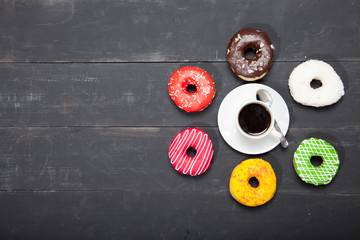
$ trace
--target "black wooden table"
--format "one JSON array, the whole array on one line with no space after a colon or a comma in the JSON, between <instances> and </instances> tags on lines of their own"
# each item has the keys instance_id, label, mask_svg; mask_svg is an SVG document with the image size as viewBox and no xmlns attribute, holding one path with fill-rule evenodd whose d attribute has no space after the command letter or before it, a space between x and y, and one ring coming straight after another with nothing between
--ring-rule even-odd
<instances>
[{"instance_id":1,"label":"black wooden table","mask_svg":"<svg viewBox=\"0 0 360 240\"><path fill-rule=\"evenodd\" d=\"M359 103L360 83L360 2L355 0L331 1L240 0L144 1L61 0L15 1L0 0L0 239L360 239L360 145ZM246 83L232 73L226 60L226 46L233 34L245 27L260 28L267 32L276 48L272 67L266 77L258 82L271 87L280 93L287 103L290 113L290 126L287 136L290 146L283 150L280 145L268 153L254 156L267 160L273 167L277 177L277 192L270 202L258 208L248 208L237 203L229 194L228 183L232 169L242 161L253 156L242 154L229 147L221 137L217 124L217 113L222 100L233 89ZM287 84L289 75L294 67L310 58L328 62L340 76L345 86L345 95L337 104L323 108L304 107L292 99ZM327 140L338 150L341 163L338 174L328 186L316 187L302 182L293 169L293 153L302 140L309 137L317 137ZM184 176L173 170L168 158L169 144L176 133L190 126L201 128L207 132L213 141L215 153L211 167L205 174L197 177ZM177 108L168 95L167 84L171 73L180 67L189 65L205 69L214 78L217 94L211 105L202 112L189 114Z\"/></svg>"}]
</instances>

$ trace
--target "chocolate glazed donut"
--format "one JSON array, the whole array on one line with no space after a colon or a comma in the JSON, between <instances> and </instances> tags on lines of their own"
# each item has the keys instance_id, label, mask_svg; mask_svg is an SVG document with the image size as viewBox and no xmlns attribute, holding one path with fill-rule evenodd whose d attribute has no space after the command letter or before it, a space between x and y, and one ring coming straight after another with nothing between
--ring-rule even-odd
<instances>
[{"instance_id":1,"label":"chocolate glazed donut","mask_svg":"<svg viewBox=\"0 0 360 240\"><path fill-rule=\"evenodd\" d=\"M245 28L236 33L229 42L227 50L227 58L233 72L239 77L247 81L254 81L259 79L265 76L269 69L272 63L273 53L274 48L268 35L263 31L257 29L249 28ZM256 56L251 59L247 59L244 52L251 49L256 52Z\"/></svg>"}]
</instances>

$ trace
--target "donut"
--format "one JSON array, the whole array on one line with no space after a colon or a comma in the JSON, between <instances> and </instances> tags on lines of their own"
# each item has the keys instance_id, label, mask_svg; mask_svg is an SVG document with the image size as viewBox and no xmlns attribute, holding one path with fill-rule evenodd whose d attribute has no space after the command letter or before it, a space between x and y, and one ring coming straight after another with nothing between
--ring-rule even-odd
<instances>
[{"instance_id":1,"label":"donut","mask_svg":"<svg viewBox=\"0 0 360 240\"><path fill-rule=\"evenodd\" d=\"M228 45L227 52L227 59L233 72L239 77L247 81L254 81L264 77L270 68L272 63L274 46L271 41L266 32L257 29L249 28L245 28L236 33L231 39ZM245 52L251 49L256 52L256 56L252 59L246 59Z\"/></svg>"},{"instance_id":2,"label":"donut","mask_svg":"<svg viewBox=\"0 0 360 240\"><path fill-rule=\"evenodd\" d=\"M194 176L199 175L205 172L210 166L213 155L213 148L212 143L210 139L206 133L202 130L197 128L188 128L178 133L173 139L170 145L169 152L170 163L171 163L175 170L183 174ZM194 148L196 152L195 157L188 156L187 151L190 148Z\"/></svg>"},{"instance_id":3,"label":"donut","mask_svg":"<svg viewBox=\"0 0 360 240\"><path fill-rule=\"evenodd\" d=\"M320 107L330 105L337 102L344 94L344 87L342 82L340 78L334 70L330 65L322 61L316 60L309 60L298 65L290 74L288 83L290 90L292 96L295 101L307 106ZM317 88L313 88L311 84L313 80L317 80L321 82L321 86Z\"/></svg>"},{"instance_id":4,"label":"donut","mask_svg":"<svg viewBox=\"0 0 360 240\"><path fill-rule=\"evenodd\" d=\"M244 161L235 167L231 175L229 186L231 196L240 203L244 205L253 207L262 205L271 200L276 190L276 176L271 166L267 161L260 159L249 159ZM249 180L254 177L258 180L259 184L257 187L252 187L249 182Z\"/></svg>"},{"instance_id":5,"label":"donut","mask_svg":"<svg viewBox=\"0 0 360 240\"><path fill-rule=\"evenodd\" d=\"M211 102L215 95L215 86L213 81L211 77L207 72L202 69L196 67L186 66L174 71L170 78L168 85L168 91L171 98L179 108L184 110L187 112L193 112L200 111L207 107ZM196 88L195 92L189 92L188 89L189 85Z\"/></svg>"},{"instance_id":6,"label":"donut","mask_svg":"<svg viewBox=\"0 0 360 240\"><path fill-rule=\"evenodd\" d=\"M340 164L337 152L333 146L327 142L321 139L314 138L310 138L302 141L297 149L294 154L294 158L293 162L295 170L301 179L307 183L315 185L325 185L331 182L338 170ZM322 157L322 164L316 167L311 163L310 159L315 156Z\"/></svg>"}]
</instances>

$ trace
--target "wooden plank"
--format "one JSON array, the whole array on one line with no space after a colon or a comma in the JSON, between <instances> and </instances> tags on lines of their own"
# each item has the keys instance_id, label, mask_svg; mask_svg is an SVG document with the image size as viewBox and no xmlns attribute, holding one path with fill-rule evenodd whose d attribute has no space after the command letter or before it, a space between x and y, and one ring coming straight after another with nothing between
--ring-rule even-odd
<instances>
[{"instance_id":1,"label":"wooden plank","mask_svg":"<svg viewBox=\"0 0 360 240\"><path fill-rule=\"evenodd\" d=\"M88 1L73 0L57 1L11 1L1 0L0 5L0 62L125 62L132 61L141 62L182 61L224 61L226 57L226 48L229 40L237 31L245 27L261 28L269 34L276 48L275 60L280 61L304 60L317 56L327 60L360 60L359 30L360 20L359 13L360 5L358 1L347 0L287 1L282 0L260 1L237 0L221 1L198 0L185 2L181 0L167 1L152 0L148 1L117 0L105 1L100 0Z\"/></svg>"},{"instance_id":2,"label":"wooden plank","mask_svg":"<svg viewBox=\"0 0 360 240\"><path fill-rule=\"evenodd\" d=\"M282 149L280 145L267 154L251 156L236 152L226 144L215 127L202 127L209 135L213 142L215 154L210 169L204 174L197 177L184 176L176 172L169 162L168 151L171 140L183 127L173 128L147 128L122 127L106 128L63 128L0 128L0 190L125 190L168 191L173 190L181 192L206 191L214 192L223 191L228 191L228 182L233 168L242 161L251 157L259 157L264 159L272 165L277 176L278 184L277 192L294 193L322 194L341 193L360 193L360 178L358 172L353 169L360 169L360 162L355 160L359 155L359 127L329 128L291 128L288 135L290 146L286 149ZM302 182L293 169L293 153L302 140L311 137L316 137L324 139L331 143L339 153L341 164L338 174L328 186L316 187Z\"/></svg>"},{"instance_id":3,"label":"wooden plank","mask_svg":"<svg viewBox=\"0 0 360 240\"><path fill-rule=\"evenodd\" d=\"M250 239L356 239L360 238L358 216L360 212L359 203L359 195L295 194L278 194L267 204L256 209L245 207L235 202L227 192L208 193L204 192L150 191L98 191L92 192L0 192L0 219L2 223L0 227L0 232L2 239L80 239L84 238L89 239L239 239L239 237Z\"/></svg>"},{"instance_id":4,"label":"wooden plank","mask_svg":"<svg viewBox=\"0 0 360 240\"><path fill-rule=\"evenodd\" d=\"M79 0L14 1L0 0L0 239L240 239L359 239L360 185L359 139L360 47L360 2L328 0L294 1L274 0L264 1L230 0L226 1L200 0L189 1ZM285 150L278 146L269 153L253 156L238 153L224 142L217 127L217 113L222 100L233 88L246 83L233 75L226 61L226 49L228 41L234 33L244 27L255 27L266 30L276 47L273 67L265 78L259 82L276 89L288 104L291 121L287 137L291 146ZM301 62L313 58L329 61L345 84L345 96L336 104L323 108L303 107L291 98L287 84L288 77L293 68ZM267 205L255 209L244 207L230 197L228 183L232 169L242 161L252 157L261 157L271 164L277 176L277 193ZM178 68L187 65L198 66L208 71L215 80L217 94L212 104L201 113L188 114L178 109L168 96L167 83L172 72ZM328 186L316 187L302 182L293 169L292 159L295 149L302 140L311 137L326 139L338 150L341 163L338 174ZM203 128L213 141L215 153L211 167L203 176L193 177L181 175L172 168L168 158L169 144L176 133L190 126Z\"/></svg>"},{"instance_id":5,"label":"wooden plank","mask_svg":"<svg viewBox=\"0 0 360 240\"><path fill-rule=\"evenodd\" d=\"M190 125L211 126L217 126L217 112L223 98L233 89L246 82L234 76L227 63L191 63L187 64L175 63L147 63L137 64L0 64L0 126L149 126L186 126ZM288 78L291 72L300 62L275 62L266 77L258 82L270 86L279 92L287 103L291 114L291 127L331 127L358 126L360 114L360 100L358 96L360 91L360 81L358 71L360 67L360 62L334 62L330 63L341 77L345 86L345 96L337 103L329 107L321 108L306 107L294 101L290 94L288 86ZM168 96L167 84L173 71L185 65L198 66L208 71L214 79L216 88L216 97L208 108L201 112L189 114L179 109Z\"/></svg>"}]
</instances>

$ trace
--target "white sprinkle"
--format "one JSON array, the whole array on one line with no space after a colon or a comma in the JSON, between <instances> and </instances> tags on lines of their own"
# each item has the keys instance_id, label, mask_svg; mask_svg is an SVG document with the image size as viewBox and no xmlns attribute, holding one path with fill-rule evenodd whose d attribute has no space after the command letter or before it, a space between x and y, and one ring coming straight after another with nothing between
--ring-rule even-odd
<instances>
[{"instance_id":1,"label":"white sprinkle","mask_svg":"<svg viewBox=\"0 0 360 240\"><path fill-rule=\"evenodd\" d=\"M254 71L250 69L248 69L249 74L253 73Z\"/></svg>"},{"instance_id":2,"label":"white sprinkle","mask_svg":"<svg viewBox=\"0 0 360 240\"><path fill-rule=\"evenodd\" d=\"M264 45L261 41L260 48L264 47Z\"/></svg>"},{"instance_id":3,"label":"white sprinkle","mask_svg":"<svg viewBox=\"0 0 360 240\"><path fill-rule=\"evenodd\" d=\"M262 31L260 30L256 30L256 32L260 33Z\"/></svg>"},{"instance_id":4,"label":"white sprinkle","mask_svg":"<svg viewBox=\"0 0 360 240\"><path fill-rule=\"evenodd\" d=\"M261 66L265 65L264 64L261 60L260 65Z\"/></svg>"},{"instance_id":5,"label":"white sprinkle","mask_svg":"<svg viewBox=\"0 0 360 240\"><path fill-rule=\"evenodd\" d=\"M235 43L237 43L240 39L239 38L235 38Z\"/></svg>"},{"instance_id":6,"label":"white sprinkle","mask_svg":"<svg viewBox=\"0 0 360 240\"><path fill-rule=\"evenodd\" d=\"M273 45L272 43L270 46L274 51L275 49Z\"/></svg>"},{"instance_id":7,"label":"white sprinkle","mask_svg":"<svg viewBox=\"0 0 360 240\"><path fill-rule=\"evenodd\" d=\"M242 67L243 69L245 66L245 64L243 64Z\"/></svg>"},{"instance_id":8,"label":"white sprinkle","mask_svg":"<svg viewBox=\"0 0 360 240\"><path fill-rule=\"evenodd\" d=\"M231 53L230 52L229 48L228 50L227 48L227 54Z\"/></svg>"}]
</instances>

